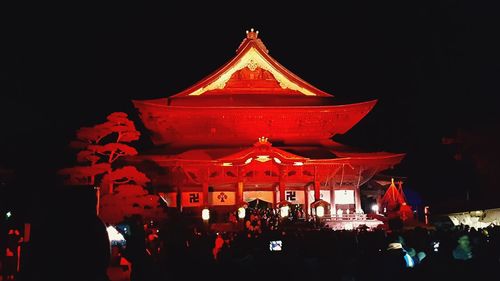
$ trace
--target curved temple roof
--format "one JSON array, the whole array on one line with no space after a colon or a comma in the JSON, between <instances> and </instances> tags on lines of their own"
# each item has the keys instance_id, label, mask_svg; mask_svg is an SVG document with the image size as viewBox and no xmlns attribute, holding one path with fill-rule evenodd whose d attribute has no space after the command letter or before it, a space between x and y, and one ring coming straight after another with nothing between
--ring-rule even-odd
<instances>
[{"instance_id":1,"label":"curved temple roof","mask_svg":"<svg viewBox=\"0 0 500 281\"><path fill-rule=\"evenodd\" d=\"M322 147L323 156L316 160L310 159L310 163L322 164L324 159L331 159L324 153L329 151L330 145L326 144L335 134L344 134L368 114L376 104L377 100L348 104L337 104L333 101L333 96L316 88L291 72L280 64L268 54L268 50L260 38L258 32L251 29L246 35L236 52L236 56L217 70L186 90L167 98L133 101L146 128L152 132L152 140L155 145L166 145L170 147L198 149L224 147L242 148L247 146L260 136L267 136L271 142L285 146L292 145ZM331 151L338 162L343 158L352 161L377 161L385 159L392 164L401 160L401 155L385 154L363 154L347 151Z\"/></svg>"},{"instance_id":2,"label":"curved temple roof","mask_svg":"<svg viewBox=\"0 0 500 281\"><path fill-rule=\"evenodd\" d=\"M179 97L209 95L240 94L249 94L253 93L264 94L298 95L326 97L333 97L333 96L318 89L300 78L287 69L270 56L267 49L263 43L258 37L258 32L251 29L237 50L237 55L223 66L194 85L171 97L174 99Z\"/></svg>"}]
</instances>

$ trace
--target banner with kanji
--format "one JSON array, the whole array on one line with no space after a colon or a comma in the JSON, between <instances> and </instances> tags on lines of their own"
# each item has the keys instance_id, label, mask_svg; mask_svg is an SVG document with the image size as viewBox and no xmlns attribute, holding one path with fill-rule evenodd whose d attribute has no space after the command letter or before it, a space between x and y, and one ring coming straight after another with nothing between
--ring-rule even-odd
<instances>
[{"instance_id":1,"label":"banner with kanji","mask_svg":"<svg viewBox=\"0 0 500 281\"><path fill-rule=\"evenodd\" d=\"M182 198L181 196L182 202L182 206L185 207L198 207L203 205L203 193L201 192L182 192Z\"/></svg>"},{"instance_id":2,"label":"banner with kanji","mask_svg":"<svg viewBox=\"0 0 500 281\"><path fill-rule=\"evenodd\" d=\"M235 205L236 202L235 197L236 197L235 192L225 191L218 191L216 192L210 192L209 195L209 204L212 205Z\"/></svg>"}]
</instances>

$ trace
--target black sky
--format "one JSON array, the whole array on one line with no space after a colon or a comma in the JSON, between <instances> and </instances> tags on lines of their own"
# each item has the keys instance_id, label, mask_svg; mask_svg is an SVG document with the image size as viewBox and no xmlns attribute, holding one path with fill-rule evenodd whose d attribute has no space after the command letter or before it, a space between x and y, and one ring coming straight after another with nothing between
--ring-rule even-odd
<instances>
[{"instance_id":1,"label":"black sky","mask_svg":"<svg viewBox=\"0 0 500 281\"><path fill-rule=\"evenodd\" d=\"M498 124L496 97L499 91L500 54L498 5L461 1L418 1L407 3L376 1L322 4L309 1L302 4L287 2L275 6L265 2L238 4L234 1L225 4L137 5L120 3L97 6L79 6L41 5L5 9L1 77L1 166L28 171L33 167L42 167L40 174L65 165L71 156L65 148L77 128L103 122L106 115L114 111L125 111L138 120L129 100L164 97L179 92L215 70L233 56L247 29L256 28L273 57L308 82L346 102L362 101L377 98L379 102L373 111L350 132L336 140L368 149L409 153L397 173L410 177L414 188L426 194L441 193L452 190L458 185L464 190L473 178L474 170L452 161L450 154L440 143L441 136L454 134L457 127L484 128L489 135Z\"/></svg>"}]
</instances>

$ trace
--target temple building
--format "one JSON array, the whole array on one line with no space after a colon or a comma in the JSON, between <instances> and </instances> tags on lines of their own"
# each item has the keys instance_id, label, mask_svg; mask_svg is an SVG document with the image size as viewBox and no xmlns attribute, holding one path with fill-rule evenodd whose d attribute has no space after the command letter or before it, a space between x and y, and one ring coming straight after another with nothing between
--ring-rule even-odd
<instances>
[{"instance_id":1,"label":"temple building","mask_svg":"<svg viewBox=\"0 0 500 281\"><path fill-rule=\"evenodd\" d=\"M234 211L240 206L257 199L276 206L291 204L302 207L304 214L309 215L315 211L309 207L316 202L327 203L326 215L345 214L362 214L360 187L379 172L391 168L402 160L405 155L385 152L361 152L332 140L335 135L346 133L371 111L377 101L373 100L359 103L338 104L334 96L315 87L291 72L270 56L268 50L256 31L251 29L236 50L236 56L217 70L192 86L181 92L166 98L133 101L143 123L149 131L155 149L139 156L134 160L149 166L146 172L168 206L195 212L201 215L201 209L206 208L219 212Z\"/></svg>"}]
</instances>

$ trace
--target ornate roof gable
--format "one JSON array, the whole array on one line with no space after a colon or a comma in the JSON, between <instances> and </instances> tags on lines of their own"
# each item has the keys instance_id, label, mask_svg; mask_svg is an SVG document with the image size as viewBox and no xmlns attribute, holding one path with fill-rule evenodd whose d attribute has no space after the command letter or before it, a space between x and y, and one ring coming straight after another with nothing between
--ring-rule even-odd
<instances>
[{"instance_id":1,"label":"ornate roof gable","mask_svg":"<svg viewBox=\"0 0 500 281\"><path fill-rule=\"evenodd\" d=\"M332 97L333 96L320 90L311 85L294 74L280 64L268 54L268 50L262 41L258 37L259 32L251 29L237 50L237 55L218 70L213 73L189 88L173 96L174 97L188 96L238 94L279 94Z\"/></svg>"}]
</instances>

